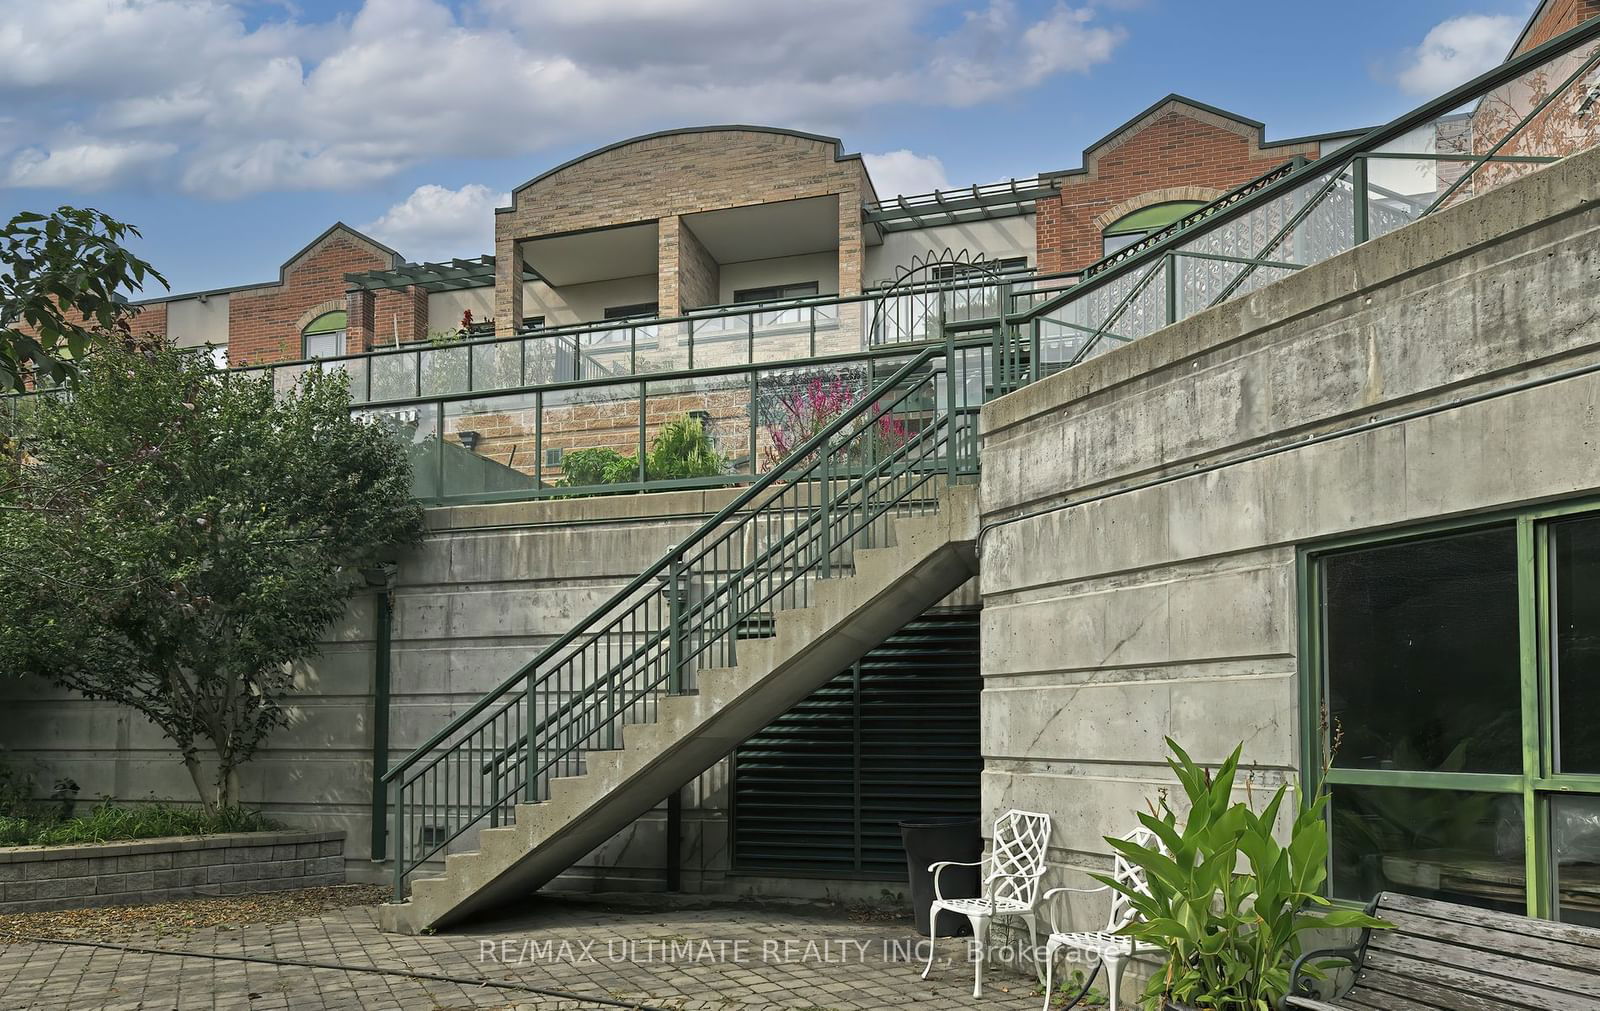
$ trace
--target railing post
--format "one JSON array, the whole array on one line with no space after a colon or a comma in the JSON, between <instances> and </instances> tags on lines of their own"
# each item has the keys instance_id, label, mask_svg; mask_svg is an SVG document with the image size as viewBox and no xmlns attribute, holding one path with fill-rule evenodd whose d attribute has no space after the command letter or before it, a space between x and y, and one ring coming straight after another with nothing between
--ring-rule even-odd
<instances>
[{"instance_id":1,"label":"railing post","mask_svg":"<svg viewBox=\"0 0 1600 1011\"><path fill-rule=\"evenodd\" d=\"M946 403L944 415L944 423L946 427L945 444L946 469L947 485L956 484L956 431L955 416L956 393L954 340L947 333L944 364L946 377Z\"/></svg>"},{"instance_id":2,"label":"railing post","mask_svg":"<svg viewBox=\"0 0 1600 1011\"><path fill-rule=\"evenodd\" d=\"M1368 162L1364 156L1359 156L1352 160L1353 210L1353 241L1357 246L1369 240L1369 213Z\"/></svg>"},{"instance_id":3,"label":"railing post","mask_svg":"<svg viewBox=\"0 0 1600 1011\"><path fill-rule=\"evenodd\" d=\"M669 568L669 654L668 693L676 695L682 692L683 638L683 608L685 593L682 568L683 556L679 551L672 559Z\"/></svg>"},{"instance_id":4,"label":"railing post","mask_svg":"<svg viewBox=\"0 0 1600 1011\"><path fill-rule=\"evenodd\" d=\"M821 485L820 530L819 539L820 543L819 578L830 578L831 566L831 492L829 476L830 453L828 444L824 442L818 449L819 459L819 480Z\"/></svg>"},{"instance_id":5,"label":"railing post","mask_svg":"<svg viewBox=\"0 0 1600 1011\"><path fill-rule=\"evenodd\" d=\"M1178 321L1178 290L1177 257L1172 253L1164 254L1165 285L1166 324L1170 325Z\"/></svg>"},{"instance_id":6,"label":"railing post","mask_svg":"<svg viewBox=\"0 0 1600 1011\"><path fill-rule=\"evenodd\" d=\"M406 838L404 834L404 777L397 777L394 782L395 794L392 807L393 831L390 848L393 854L394 866L394 902L403 902L405 898L404 890L405 866L407 851Z\"/></svg>"},{"instance_id":7,"label":"railing post","mask_svg":"<svg viewBox=\"0 0 1600 1011\"><path fill-rule=\"evenodd\" d=\"M1030 341L1031 345L1030 350L1031 357L1030 366L1032 381L1039 381L1045 378L1042 356L1042 342L1041 338L1042 322L1038 317L1029 321L1031 330ZM1007 334L1003 331L998 334L997 340L1007 340Z\"/></svg>"}]
</instances>

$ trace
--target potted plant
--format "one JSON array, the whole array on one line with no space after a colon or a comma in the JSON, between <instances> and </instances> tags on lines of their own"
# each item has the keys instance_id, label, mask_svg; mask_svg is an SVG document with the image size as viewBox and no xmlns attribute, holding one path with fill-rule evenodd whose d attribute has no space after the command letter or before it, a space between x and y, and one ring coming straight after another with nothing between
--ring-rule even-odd
<instances>
[{"instance_id":1,"label":"potted plant","mask_svg":"<svg viewBox=\"0 0 1600 1011\"><path fill-rule=\"evenodd\" d=\"M1127 896L1138 915L1122 932L1167 955L1166 966L1152 977L1144 997L1145 1008L1203 1011L1274 1011L1291 989L1290 968L1302 951L1301 934L1316 929L1388 927L1387 923L1353 909L1336 908L1319 892L1326 876L1327 836L1322 814L1328 797L1324 792L1306 802L1290 824L1286 843L1280 843L1274 832L1286 797L1287 783L1279 787L1260 811L1232 797L1242 745L1213 773L1195 762L1169 738L1170 762L1190 805L1182 826L1164 798L1155 812L1139 818L1161 841L1160 847L1144 847L1111 837L1107 842L1123 857L1143 870L1148 881L1143 891L1099 874L1096 878Z\"/></svg>"}]
</instances>

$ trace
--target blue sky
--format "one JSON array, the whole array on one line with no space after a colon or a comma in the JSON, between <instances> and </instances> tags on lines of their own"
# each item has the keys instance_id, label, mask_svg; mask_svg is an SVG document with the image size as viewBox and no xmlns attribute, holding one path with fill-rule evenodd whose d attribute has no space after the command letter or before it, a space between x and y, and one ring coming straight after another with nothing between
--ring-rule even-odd
<instances>
[{"instance_id":1,"label":"blue sky","mask_svg":"<svg viewBox=\"0 0 1600 1011\"><path fill-rule=\"evenodd\" d=\"M414 260L487 252L492 208L509 189L553 165L610 141L663 128L737 121L788 126L842 137L848 151L865 153L881 192L990 181L1079 165L1082 148L1171 91L1265 122L1269 139L1369 126L1389 119L1502 59L1533 0L1350 0L1338 5L1218 0L392 0L294 0L226 3L216 0L0 0L0 200L0 215L68 203L99 207L143 229L139 249L182 291L268 280L283 260L336 219L368 229Z\"/></svg>"}]
</instances>

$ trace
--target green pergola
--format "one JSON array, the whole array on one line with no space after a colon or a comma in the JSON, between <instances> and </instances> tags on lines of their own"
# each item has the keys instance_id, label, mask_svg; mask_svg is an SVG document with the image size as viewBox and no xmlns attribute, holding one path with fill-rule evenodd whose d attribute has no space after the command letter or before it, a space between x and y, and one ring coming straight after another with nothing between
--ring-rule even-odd
<instances>
[{"instance_id":1,"label":"green pergola","mask_svg":"<svg viewBox=\"0 0 1600 1011\"><path fill-rule=\"evenodd\" d=\"M430 292L439 292L494 285L496 258L491 254L471 259L455 258L448 262L407 263L390 269L345 274L344 278L352 290L361 291L392 290L415 286ZM539 275L524 263L522 271L522 280L540 280Z\"/></svg>"},{"instance_id":2,"label":"green pergola","mask_svg":"<svg viewBox=\"0 0 1600 1011\"><path fill-rule=\"evenodd\" d=\"M891 200L868 203L864 208L863 221L878 225L882 231L891 232L1020 215L1030 210L1037 199L1055 194L1059 187L1035 178L945 190L936 190L930 193L897 197Z\"/></svg>"}]
</instances>

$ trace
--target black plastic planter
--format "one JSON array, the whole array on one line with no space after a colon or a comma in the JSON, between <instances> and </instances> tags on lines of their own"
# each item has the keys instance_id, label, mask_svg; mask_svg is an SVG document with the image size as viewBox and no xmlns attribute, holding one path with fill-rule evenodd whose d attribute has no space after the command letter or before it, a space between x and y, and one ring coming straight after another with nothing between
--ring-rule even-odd
<instances>
[{"instance_id":1,"label":"black plastic planter","mask_svg":"<svg viewBox=\"0 0 1600 1011\"><path fill-rule=\"evenodd\" d=\"M924 936L936 936L930 931L929 914L934 895L933 876L928 869L931 864L941 861L977 862L981 857L983 849L980 820L976 818L948 818L899 822L907 858L910 893L918 932ZM976 897L979 893L979 867L948 867L939 875L943 897ZM941 913L937 937L965 936L971 932L969 921L963 916L946 911Z\"/></svg>"}]
</instances>

